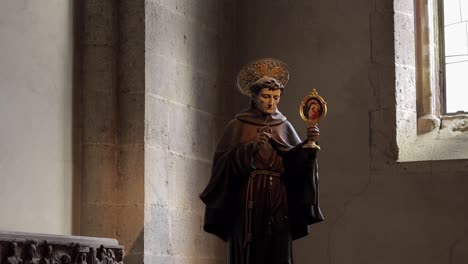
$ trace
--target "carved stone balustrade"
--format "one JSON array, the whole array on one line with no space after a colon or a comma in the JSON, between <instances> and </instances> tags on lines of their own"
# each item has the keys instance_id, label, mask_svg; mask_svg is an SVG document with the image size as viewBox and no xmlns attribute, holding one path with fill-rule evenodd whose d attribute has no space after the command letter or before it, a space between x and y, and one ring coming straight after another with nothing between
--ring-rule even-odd
<instances>
[{"instance_id":1,"label":"carved stone balustrade","mask_svg":"<svg viewBox=\"0 0 468 264\"><path fill-rule=\"evenodd\" d=\"M49 235L13 232L4 232L0 231L0 264L123 264L124 248L114 239L89 237L75 236Z\"/></svg>"}]
</instances>

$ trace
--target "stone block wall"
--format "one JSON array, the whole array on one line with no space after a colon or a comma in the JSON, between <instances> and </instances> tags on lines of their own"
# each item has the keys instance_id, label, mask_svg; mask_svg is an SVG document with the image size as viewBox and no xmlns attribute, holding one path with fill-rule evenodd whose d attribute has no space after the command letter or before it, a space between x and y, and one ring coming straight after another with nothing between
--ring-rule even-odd
<instances>
[{"instance_id":1,"label":"stone block wall","mask_svg":"<svg viewBox=\"0 0 468 264\"><path fill-rule=\"evenodd\" d=\"M80 43L82 57L81 72L83 89L81 97L82 121L79 197L81 212L79 228L75 232L86 235L114 237L127 247L126 263L194 263L219 263L225 256L223 243L202 231L203 206L198 196L209 179L212 154L226 122L232 115L232 96L235 92L233 67L234 23L236 8L235 1L209 1L202 5L197 5L192 1L101 1L87 0L82 3L82 27Z\"/></svg>"},{"instance_id":2,"label":"stone block wall","mask_svg":"<svg viewBox=\"0 0 468 264\"><path fill-rule=\"evenodd\" d=\"M360 247L366 250L371 249L373 253L363 258L370 262L385 259L384 263L412 263L416 262L433 263L466 263L467 257L460 249L467 245L466 220L468 215L464 209L467 197L464 191L468 183L466 176L468 165L466 160L449 160L409 162L396 162L397 159L426 159L430 156L440 156L443 152L416 147L416 102L415 57L414 34L414 3L410 0L396 0L387 12L393 14L393 20L378 26L387 36L394 35L395 44L381 43L378 47L394 53L394 75L386 74L386 80L392 81L391 85L383 84L376 86L379 93L388 95L386 101L395 102L387 105L379 96L369 96L369 101L376 111L370 113L386 113L370 120L371 142L371 161L370 168L371 176L367 190L351 209L357 211L354 216L347 219L346 229L366 226L367 238L362 235L360 241L373 238L373 243L362 243ZM416 150L410 153L412 157L400 157L404 146ZM382 137L385 131L390 131L394 135ZM372 213L372 217L362 218L363 213ZM390 27L393 22L394 32L383 28ZM359 263L366 263L360 256ZM383 148L389 144L392 148Z\"/></svg>"},{"instance_id":3,"label":"stone block wall","mask_svg":"<svg viewBox=\"0 0 468 264\"><path fill-rule=\"evenodd\" d=\"M80 72L82 80L82 111L81 115L83 126L81 142L82 159L81 168L81 184L80 188L82 191L79 195L81 210L79 229L74 231L80 235L114 237L116 228L114 221L104 221L100 219L113 219L117 215L115 204L117 193L116 187L117 171L116 163L118 146L117 129L118 118L117 113L117 64L118 50L117 5L112 1L96 1L91 0L82 2L82 36L78 41L81 48L82 63Z\"/></svg>"},{"instance_id":4,"label":"stone block wall","mask_svg":"<svg viewBox=\"0 0 468 264\"><path fill-rule=\"evenodd\" d=\"M411 0L305 1L267 0L249 1L131 0L115 1L87 0L83 2L83 27L79 45L82 52L80 74L81 116L79 172L81 176L79 187L80 221L76 232L85 235L114 237L127 247L126 263L222 263L225 258L225 245L217 238L202 231L203 206L198 196L209 179L212 155L226 121L248 104L248 99L239 95L234 86L234 77L241 65L258 57L277 57L290 65L291 80L283 95L280 109L290 120L300 135L305 136L305 125L297 114L300 100L314 87L328 101L329 115L320 125L322 150L319 155L321 182L321 201L326 221L311 227L309 236L294 243L295 263L309 263L312 257L316 263L465 263L467 257L463 250L468 243L466 206L467 161L442 161L398 163L398 143L411 140L413 134L398 133L397 129L415 122L415 104L405 99L414 98L414 54L411 49L413 12Z\"/></svg>"},{"instance_id":5,"label":"stone block wall","mask_svg":"<svg viewBox=\"0 0 468 264\"><path fill-rule=\"evenodd\" d=\"M198 197L209 180L213 153L226 121L232 117L232 98L235 93L233 67L231 62L233 58L235 1L223 1L209 0L202 3L193 1L147 0L145 10L146 31L145 42L145 88L145 187L144 262L150 263L223 263L225 256L224 242L204 232L202 226L204 207Z\"/></svg>"},{"instance_id":6,"label":"stone block wall","mask_svg":"<svg viewBox=\"0 0 468 264\"><path fill-rule=\"evenodd\" d=\"M81 148L80 175L76 175L80 180L78 200L81 208L79 226L75 233L81 235L110 237L117 238L127 249L126 259L130 263L141 263L143 251L144 186L144 102L144 1L100 1L88 0L81 2L82 27L78 40L82 57L81 66L82 99L81 112L82 128Z\"/></svg>"}]
</instances>

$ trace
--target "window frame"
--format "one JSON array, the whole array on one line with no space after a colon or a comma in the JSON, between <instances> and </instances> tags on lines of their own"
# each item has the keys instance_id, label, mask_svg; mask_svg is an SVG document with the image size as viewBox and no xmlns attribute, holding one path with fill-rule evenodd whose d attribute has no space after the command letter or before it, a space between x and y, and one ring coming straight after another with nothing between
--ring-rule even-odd
<instances>
[{"instance_id":1,"label":"window frame","mask_svg":"<svg viewBox=\"0 0 468 264\"><path fill-rule=\"evenodd\" d=\"M394 20L394 33L395 97L396 101L395 116L395 123L396 162L435 161L468 159L468 114L444 115L444 98L445 74L440 59L440 54L444 54L443 46L439 40L440 32L440 23L435 24L440 17L438 8L439 0L423 0L419 1L405 0L412 3L414 7L413 12L400 11L401 4L395 5ZM407 47L413 47L412 51Z\"/></svg>"}]
</instances>

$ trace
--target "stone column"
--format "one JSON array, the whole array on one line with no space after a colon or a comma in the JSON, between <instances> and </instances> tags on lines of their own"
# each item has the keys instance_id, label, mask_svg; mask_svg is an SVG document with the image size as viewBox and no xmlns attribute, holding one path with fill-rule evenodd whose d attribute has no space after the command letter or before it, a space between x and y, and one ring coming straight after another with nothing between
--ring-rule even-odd
<instances>
[{"instance_id":1,"label":"stone column","mask_svg":"<svg viewBox=\"0 0 468 264\"><path fill-rule=\"evenodd\" d=\"M234 86L235 71L233 70L235 51L234 16L236 8L236 1L229 0L191 1L167 1L147 0L145 7L145 151L145 221L144 225L145 263L199 263L210 264L225 263L225 244L219 239L202 231L204 207L198 196L209 181L213 152L226 121L232 117L233 97L237 92Z\"/></svg>"},{"instance_id":2,"label":"stone column","mask_svg":"<svg viewBox=\"0 0 468 264\"><path fill-rule=\"evenodd\" d=\"M125 263L172 263L176 262L219 263L224 261L224 246L220 240L202 231L203 206L198 197L209 178L213 152L227 119L232 117L231 97L235 94L233 60L235 4L233 0L209 1L201 5L191 1L122 0L86 0L85 5L85 26L83 76L83 149L81 205L81 235L116 237L126 248Z\"/></svg>"},{"instance_id":3,"label":"stone column","mask_svg":"<svg viewBox=\"0 0 468 264\"><path fill-rule=\"evenodd\" d=\"M116 199L117 173L117 73L117 62L118 40L116 4L114 0L85 0L83 4L83 35L78 40L82 47L82 86L82 118L83 128L82 141L81 186L81 220L79 235L93 236L116 237L116 227L113 221L117 215L114 205Z\"/></svg>"},{"instance_id":4,"label":"stone column","mask_svg":"<svg viewBox=\"0 0 468 264\"><path fill-rule=\"evenodd\" d=\"M84 35L82 39L83 61L83 115L81 195L81 221L79 235L100 236L116 238L126 247L126 260L130 263L141 263L143 251L143 217L144 194L143 176L144 108L144 1L85 0L83 11Z\"/></svg>"},{"instance_id":5,"label":"stone column","mask_svg":"<svg viewBox=\"0 0 468 264\"><path fill-rule=\"evenodd\" d=\"M439 51L437 19L438 19L437 4L437 0L425 0L421 1L415 1L415 21L418 21L416 25L416 58L417 84L417 107L418 119L417 128L418 134L426 133L440 127L440 118L441 110L439 106L438 100L440 100L439 77Z\"/></svg>"},{"instance_id":6,"label":"stone column","mask_svg":"<svg viewBox=\"0 0 468 264\"><path fill-rule=\"evenodd\" d=\"M118 5L119 26L118 31L119 40L118 51L118 84L117 93L118 115L117 136L118 140L117 157L117 182L116 186L117 194L115 202L119 212L116 221L117 238L126 246L127 250L125 261L129 263L143 263L144 246L144 213L145 193L144 178L145 158L144 154L145 130L145 11L145 4L143 0L119 0Z\"/></svg>"}]
</instances>

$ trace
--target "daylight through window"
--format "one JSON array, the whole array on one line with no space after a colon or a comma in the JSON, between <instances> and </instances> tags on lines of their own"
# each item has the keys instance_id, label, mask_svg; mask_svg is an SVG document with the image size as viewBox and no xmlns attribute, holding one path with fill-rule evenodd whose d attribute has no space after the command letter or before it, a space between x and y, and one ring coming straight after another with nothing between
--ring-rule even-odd
<instances>
[{"instance_id":1,"label":"daylight through window","mask_svg":"<svg viewBox=\"0 0 468 264\"><path fill-rule=\"evenodd\" d=\"M468 112L468 0L442 0L443 4L444 24L445 67L445 94L446 100L445 105L446 109L446 113Z\"/></svg>"}]
</instances>

